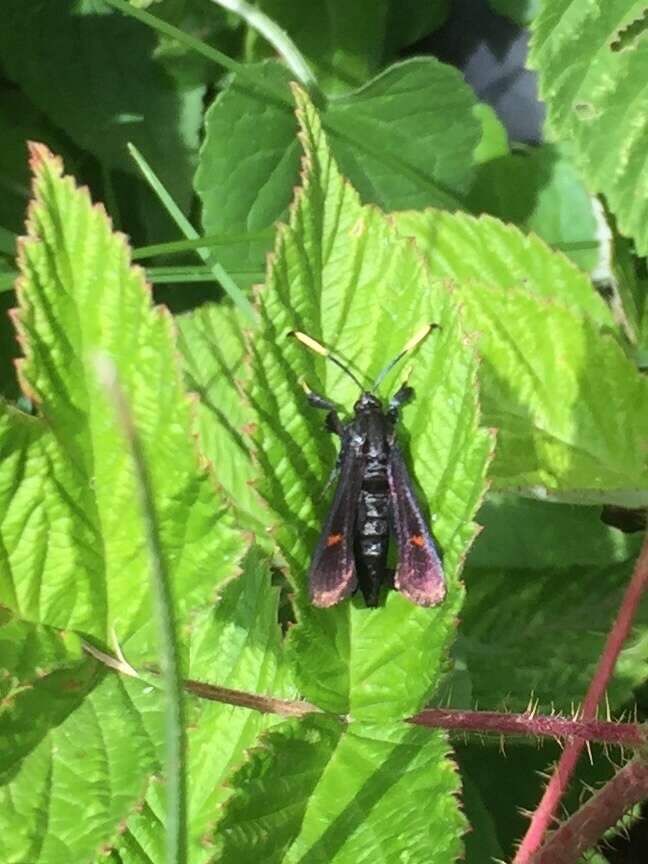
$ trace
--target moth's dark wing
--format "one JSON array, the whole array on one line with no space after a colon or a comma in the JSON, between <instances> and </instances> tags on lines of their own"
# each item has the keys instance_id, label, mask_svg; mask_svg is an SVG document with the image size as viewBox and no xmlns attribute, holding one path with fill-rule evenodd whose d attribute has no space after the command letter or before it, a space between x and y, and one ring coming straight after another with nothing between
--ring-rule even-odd
<instances>
[{"instance_id":1,"label":"moth's dark wing","mask_svg":"<svg viewBox=\"0 0 648 864\"><path fill-rule=\"evenodd\" d=\"M440 603L445 597L446 589L441 560L415 496L411 480L402 455L396 445L392 445L388 469L393 525L398 547L398 563L394 583L396 588L413 602L422 606L430 606Z\"/></svg>"},{"instance_id":2,"label":"moth's dark wing","mask_svg":"<svg viewBox=\"0 0 648 864\"><path fill-rule=\"evenodd\" d=\"M364 471L364 457L358 445L350 443L343 454L338 483L325 526L314 553L309 573L309 587L311 600L315 606L326 607L334 605L353 592L356 586L356 578L354 556L354 536L355 522Z\"/></svg>"}]
</instances>

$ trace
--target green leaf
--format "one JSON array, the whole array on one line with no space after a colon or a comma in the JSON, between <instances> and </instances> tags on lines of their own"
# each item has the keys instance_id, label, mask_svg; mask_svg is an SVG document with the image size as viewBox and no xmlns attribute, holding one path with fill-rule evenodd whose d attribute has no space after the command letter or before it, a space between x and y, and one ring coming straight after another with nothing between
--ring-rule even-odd
<instances>
[{"instance_id":1,"label":"green leaf","mask_svg":"<svg viewBox=\"0 0 648 864\"><path fill-rule=\"evenodd\" d=\"M0 629L0 664L12 674L3 681L3 711L0 715L0 827L11 837L3 847L3 861L37 861L48 864L93 860L96 850L113 848L131 862L165 861L163 812L165 783L150 782L154 772L159 774L162 749L163 691L143 681L117 677L87 659L79 661L78 643L47 629L12 621ZM191 678L236 689L287 698L296 697L284 658L281 632L277 624L277 590L270 588L269 573L258 554L247 555L241 577L224 588L219 604L198 613L191 623L188 674ZM218 816L221 803L232 793L222 782L262 731L278 721L275 716L188 697L189 834L191 862L207 862L212 852L203 842ZM78 813L89 814L79 831Z\"/></svg>"},{"instance_id":2,"label":"green leaf","mask_svg":"<svg viewBox=\"0 0 648 864\"><path fill-rule=\"evenodd\" d=\"M480 510L477 518L483 529L475 541L470 557L470 567L543 569L561 567L594 565L599 567L615 562L626 562L639 552L642 536L629 535L603 524L600 508L569 505L527 499L516 495L491 493Z\"/></svg>"},{"instance_id":3,"label":"green leaf","mask_svg":"<svg viewBox=\"0 0 648 864\"><path fill-rule=\"evenodd\" d=\"M463 611L457 651L470 676L470 706L491 707L524 710L532 697L540 700L540 711L551 711L553 706L568 713L583 697L643 539L640 535L630 536L601 523L599 508L576 507L522 499L511 495L490 495L477 516L484 527L470 555L466 578L469 593ZM648 656L643 616L623 653L609 696L618 706L645 677Z\"/></svg>"},{"instance_id":4,"label":"green leaf","mask_svg":"<svg viewBox=\"0 0 648 864\"><path fill-rule=\"evenodd\" d=\"M136 804L153 772L159 769L153 740L161 737L161 715L157 699L152 700L142 682L118 678L111 673L92 687L96 664L87 660L74 677L58 673L41 680L33 689L21 694L2 716L3 738L18 724L29 727L34 718L50 717L51 727L40 741L31 740L30 752L16 751L11 771L2 771L5 783L0 789L0 829L3 835L3 860L9 862L37 861L41 864L88 860L100 844L118 836L119 822Z\"/></svg>"},{"instance_id":5,"label":"green leaf","mask_svg":"<svg viewBox=\"0 0 648 864\"><path fill-rule=\"evenodd\" d=\"M278 518L275 535L298 593L299 622L290 633L300 689L308 699L328 710L371 719L400 717L419 709L438 679L439 665L451 637L462 594L457 571L475 531L471 520L483 492L483 477L492 447L491 435L479 429L475 381L477 363L471 344L464 339L458 313L444 284L430 280L414 245L400 238L378 209L362 206L353 188L343 181L330 154L315 112L298 92L299 113L306 156L304 184L287 225L281 229L261 305L262 327L253 340L253 406L258 416L257 453L261 474L260 488ZM436 538L442 547L450 594L443 604L430 610L415 606L396 592L390 591L382 608L367 611L358 598L327 610L315 609L306 598L306 571L327 506L321 491L335 463L335 447L320 418L307 405L299 385L300 378L341 405L351 406L357 397L357 387L334 366L316 357L285 335L296 328L322 340L369 381L428 320L441 325L417 351L410 381L421 397L404 411L416 481L428 498ZM392 392L398 383L397 372L391 374L383 392Z\"/></svg>"},{"instance_id":6,"label":"green leaf","mask_svg":"<svg viewBox=\"0 0 648 864\"><path fill-rule=\"evenodd\" d=\"M460 769L464 794L467 798L467 814L473 826L474 808L468 810L477 795L488 807L488 815L482 815L474 830L466 834L466 864L494 864L493 859L485 861L479 854L487 845L493 848L496 841L501 851L493 854L495 862L512 860L520 840L528 827L528 815L538 804L546 780L542 775L561 752L556 744L544 740L535 746L521 746L517 743L492 737L456 742L453 750ZM497 777L497 793L493 794L493 779ZM496 840L492 836L492 826L494 822ZM486 835L477 830L481 826ZM469 857L472 851L476 858ZM475 839L471 845L470 836Z\"/></svg>"},{"instance_id":7,"label":"green leaf","mask_svg":"<svg viewBox=\"0 0 648 864\"><path fill-rule=\"evenodd\" d=\"M334 155L365 201L377 203L386 210L433 205L456 208L471 182L473 173L473 154L481 133L481 122L472 112L477 101L457 71L431 58L418 58L393 66L356 92L330 102L321 119L329 134ZM295 137L296 128L288 87L289 73L275 63L266 62L251 68L260 80L256 90L235 76L214 102L206 117L206 135L194 184L203 205L203 226L206 234L235 234L232 244L218 248L223 265L243 286L259 280L272 240L255 238L241 243L240 234L270 229L277 220L283 218L298 179L298 149ZM285 89L286 103L268 99L266 94L268 84ZM447 117L454 118L449 127Z\"/></svg>"},{"instance_id":8,"label":"green leaf","mask_svg":"<svg viewBox=\"0 0 648 864\"><path fill-rule=\"evenodd\" d=\"M126 157L126 142L134 142L157 169L176 200L184 209L188 206L191 194L190 182L202 116L203 89L199 87L183 91L151 56L155 46L155 35L134 21L117 14L107 13L104 4L61 4L56 0L47 0L29 8L19 0L8 0L3 5L3 26L0 30L0 54L7 74L51 121L110 168L136 171Z\"/></svg>"},{"instance_id":9,"label":"green leaf","mask_svg":"<svg viewBox=\"0 0 648 864\"><path fill-rule=\"evenodd\" d=\"M13 289L15 274L9 271L16 253L16 235L21 231L30 194L30 175L27 162L28 153L27 140L36 140L45 142L59 153L65 153L71 164L75 164L73 157L77 152L65 135L58 132L16 87L6 82L0 89L0 250L9 260L0 257L0 391L5 398L15 401L19 394L12 362L19 355L13 328L7 313L14 304Z\"/></svg>"},{"instance_id":10,"label":"green leaf","mask_svg":"<svg viewBox=\"0 0 648 864\"><path fill-rule=\"evenodd\" d=\"M190 38L186 41L180 42L169 33L158 30L159 43L154 56L164 67L184 88L198 84L212 84L219 81L221 70L212 58L196 50L196 43L205 46L216 46L229 57L237 57L241 55L245 28L240 18L230 13L214 3L196 3L191 0L172 0L172 2L155 6L151 11L178 28Z\"/></svg>"},{"instance_id":11,"label":"green leaf","mask_svg":"<svg viewBox=\"0 0 648 864\"><path fill-rule=\"evenodd\" d=\"M2 397L13 400L20 396L13 365L15 360L19 355L19 348L15 339L15 333L9 317L10 310L14 304L13 292L7 291L0 294L0 405ZM10 277L12 285L16 281L13 273ZM2 269L0 265L0 278L2 275Z\"/></svg>"},{"instance_id":12,"label":"green leaf","mask_svg":"<svg viewBox=\"0 0 648 864\"><path fill-rule=\"evenodd\" d=\"M277 624L277 589L271 589L268 569L257 553L246 557L243 574L225 588L218 605L197 615L192 625L188 675L193 679L248 692L271 695L277 698L295 698L284 657L281 632ZM220 812L221 804L231 796L233 790L225 782L232 769L239 766L247 749L253 746L260 732L277 723L278 717L250 710L202 700L190 700L187 765L190 779L188 807L189 849L192 864L213 860L213 848L204 842ZM116 851L132 864L164 863L164 825L159 814L163 813L164 787L159 784L151 784L144 805L130 815L116 845Z\"/></svg>"},{"instance_id":13,"label":"green leaf","mask_svg":"<svg viewBox=\"0 0 648 864\"><path fill-rule=\"evenodd\" d=\"M630 578L634 561L615 565L553 568L542 571L522 568L502 570L468 568L466 572L467 598L463 607L460 646L471 676L473 698L481 708L506 708L510 710L525 710L531 698L538 701L539 712L561 711L569 714L582 699L592 678L608 632ZM606 689L612 708L618 708L631 697L633 689L645 681L648 670L648 642L645 637L646 615L636 619L634 632L625 644L614 674Z\"/></svg>"},{"instance_id":14,"label":"green leaf","mask_svg":"<svg viewBox=\"0 0 648 864\"><path fill-rule=\"evenodd\" d=\"M549 244L560 249L583 270L590 272L597 266L599 254L599 243L591 199L565 150L552 145L545 145L520 153L512 153L490 161L480 166L470 197L471 208L475 213L487 212L504 221L509 221L528 231L535 232Z\"/></svg>"},{"instance_id":15,"label":"green leaf","mask_svg":"<svg viewBox=\"0 0 648 864\"><path fill-rule=\"evenodd\" d=\"M607 249L609 250L609 268L606 274L611 291L611 304L614 308L619 325L635 349L636 364L640 367L645 365L642 361L641 318L647 293L640 277L638 263L634 255L631 242L614 232L610 232Z\"/></svg>"},{"instance_id":16,"label":"green leaf","mask_svg":"<svg viewBox=\"0 0 648 864\"><path fill-rule=\"evenodd\" d=\"M150 650L155 641L151 618L147 556L130 455L95 374L94 357L99 351L112 357L133 412L154 491L164 553L171 579L180 623L194 606L207 602L215 586L233 576L243 544L192 440L193 424L190 407L181 386L170 315L152 307L140 270L131 268L123 237L112 234L104 210L92 206L86 191L77 189L69 178L62 178L62 165L42 145L32 147L35 199L30 208L27 240L22 244L17 327L25 355L19 370L23 390L40 406L37 419L5 407L2 413L1 536L0 599L22 619L81 631L106 641L113 630L130 651ZM138 649L129 640L138 635Z\"/></svg>"},{"instance_id":17,"label":"green leaf","mask_svg":"<svg viewBox=\"0 0 648 864\"><path fill-rule=\"evenodd\" d=\"M27 161L27 140L37 140L56 143L57 147L65 147L64 136L56 133L41 112L37 111L25 96L14 87L10 88L6 86L0 89L0 140L2 144L0 151L0 224L1 228L18 232L22 227L30 192L30 179ZM7 251L3 240L3 252Z\"/></svg>"},{"instance_id":18,"label":"green leaf","mask_svg":"<svg viewBox=\"0 0 648 864\"><path fill-rule=\"evenodd\" d=\"M458 777L446 756L448 747L441 733L401 726L374 727L354 722L344 733L340 724L330 720L312 717L299 724L288 723L266 735L261 745L235 777L236 791L228 803L217 839L218 860L224 863L246 861L289 862L354 862L365 860L424 862L431 864L446 864L460 855L464 820L456 799Z\"/></svg>"},{"instance_id":19,"label":"green leaf","mask_svg":"<svg viewBox=\"0 0 648 864\"><path fill-rule=\"evenodd\" d=\"M0 273L6 273L9 268L9 262L2 256L6 256L10 258L14 256L16 251L16 242L17 238L14 233L1 226L0 227Z\"/></svg>"},{"instance_id":20,"label":"green leaf","mask_svg":"<svg viewBox=\"0 0 648 864\"><path fill-rule=\"evenodd\" d=\"M612 336L599 332L590 320L558 305L541 300L522 290L489 289L462 292L469 322L481 335L479 344L484 363L482 379L484 411L487 421L499 429L498 451L492 470L495 486L502 488L538 486L571 494L583 501L633 504L636 496L647 501L648 467L646 458L648 385Z\"/></svg>"},{"instance_id":21,"label":"green leaf","mask_svg":"<svg viewBox=\"0 0 648 864\"><path fill-rule=\"evenodd\" d=\"M386 28L386 49L389 55L396 55L400 50L417 42L443 25L449 15L450 7L450 0L431 0L423 4L415 0L388 0L388 14Z\"/></svg>"},{"instance_id":22,"label":"green leaf","mask_svg":"<svg viewBox=\"0 0 648 864\"><path fill-rule=\"evenodd\" d=\"M473 113L481 123L481 138L473 154L475 163L479 165L509 154L508 132L490 105L480 102L474 106ZM478 169L474 183L479 181L480 174Z\"/></svg>"},{"instance_id":23,"label":"green leaf","mask_svg":"<svg viewBox=\"0 0 648 864\"><path fill-rule=\"evenodd\" d=\"M77 709L85 694L85 685L92 676L87 660L82 659L79 639L73 634L62 634L50 629L10 619L0 627L0 666L3 671L0 688L3 710L0 714L0 776L6 781L13 776L22 759L73 711Z\"/></svg>"},{"instance_id":24,"label":"green leaf","mask_svg":"<svg viewBox=\"0 0 648 864\"><path fill-rule=\"evenodd\" d=\"M642 296L642 307L638 333L637 336L637 344L636 353L638 366L643 369L648 368L648 304L645 303L645 298L648 297L648 280L644 278L638 281L638 286Z\"/></svg>"},{"instance_id":25,"label":"green leaf","mask_svg":"<svg viewBox=\"0 0 648 864\"><path fill-rule=\"evenodd\" d=\"M547 127L552 134L574 143L578 161L591 191L604 194L622 233L634 239L638 254L645 255L648 251L648 163L645 146L648 118L648 44L644 37L646 25L644 5L623 0L610 0L603 5L593 0L575 3L570 0L543 3L534 21L529 64L539 72L540 93L548 108Z\"/></svg>"},{"instance_id":26,"label":"green leaf","mask_svg":"<svg viewBox=\"0 0 648 864\"><path fill-rule=\"evenodd\" d=\"M541 0L489 0L489 4L494 11L513 20L521 26L529 24L537 13Z\"/></svg>"},{"instance_id":27,"label":"green leaf","mask_svg":"<svg viewBox=\"0 0 648 864\"><path fill-rule=\"evenodd\" d=\"M258 33L290 72L293 80L300 83L319 102L324 102L324 96L314 75L307 61L290 35L259 7L244 0L217 0L220 6L233 12L240 16L254 33Z\"/></svg>"},{"instance_id":28,"label":"green leaf","mask_svg":"<svg viewBox=\"0 0 648 864\"><path fill-rule=\"evenodd\" d=\"M261 0L256 4L286 31L299 47L315 72L320 87L328 94L341 94L362 85L384 67L386 60L396 57L402 48L419 40L442 24L448 12L448 0L434 0L421 4L415 0L380 0L370 3L349 4L342 0L330 0L325 4L310 4L306 6L299 0ZM261 59L269 56L269 46L253 37L252 59Z\"/></svg>"},{"instance_id":29,"label":"green leaf","mask_svg":"<svg viewBox=\"0 0 648 864\"><path fill-rule=\"evenodd\" d=\"M637 371L613 336L599 327L612 325L611 313L586 278L559 254L550 252L544 244L494 220L429 211L424 214L400 214L395 221L402 233L416 239L433 273L456 279L468 327L479 334L479 350L484 362L480 377L486 423L499 429L497 455L491 470L495 488L528 491L540 496L549 493L584 503L610 502L638 506L646 499L647 468L646 459L648 383Z\"/></svg>"},{"instance_id":30,"label":"green leaf","mask_svg":"<svg viewBox=\"0 0 648 864\"><path fill-rule=\"evenodd\" d=\"M191 223L184 215L160 180L146 160L133 145L129 144L128 149L150 186L173 221L188 240L199 240L199 235ZM198 255L204 262L206 268L200 268L204 276L204 269L209 269L238 308L247 313L251 322L255 320L254 312L249 302L215 256L207 249L199 247L196 251Z\"/></svg>"},{"instance_id":31,"label":"green leaf","mask_svg":"<svg viewBox=\"0 0 648 864\"><path fill-rule=\"evenodd\" d=\"M492 738L456 743L455 751L465 789L476 788L480 793L495 824L497 836L502 852L497 859L509 861L514 858L522 836L528 828L530 812L536 808L546 785L547 779L561 752L557 744L544 738L527 747L511 740ZM592 759L582 758L561 801L562 819L582 805L584 795L611 779L617 768L603 747L593 745L588 749L592 754ZM582 860L582 864L594 864L589 855ZM497 778L497 794L493 794L493 778ZM483 835L474 832L476 842ZM467 855L467 864L472 863ZM469 833L466 838L467 851ZM593 859L599 864L606 863Z\"/></svg>"},{"instance_id":32,"label":"green leaf","mask_svg":"<svg viewBox=\"0 0 648 864\"><path fill-rule=\"evenodd\" d=\"M0 683L3 689L8 686L8 675L14 676L19 687L29 686L46 672L65 666L75 665L81 657L80 642L75 634L60 632L47 628L24 623L11 618L0 626L0 656L2 660L2 669L7 675Z\"/></svg>"},{"instance_id":33,"label":"green leaf","mask_svg":"<svg viewBox=\"0 0 648 864\"><path fill-rule=\"evenodd\" d=\"M333 0L325 4L310 4L306 7L298 0L261 0L257 5L272 19L287 32L299 47L315 72L320 87L328 93L341 92L360 85L379 70L382 60L385 32L387 0L380 0L370 6L363 4L351 5L341 0Z\"/></svg>"},{"instance_id":34,"label":"green leaf","mask_svg":"<svg viewBox=\"0 0 648 864\"><path fill-rule=\"evenodd\" d=\"M231 245L219 245L218 255L225 269L234 276L239 284L247 286L263 277L266 254L272 244L272 238L255 237L249 241L241 240L240 235L249 232L255 234L270 227L286 210L298 177L298 144L295 137L296 125L293 114L289 107L277 101L270 103L264 91L253 90L235 78L215 99L205 118L205 139L201 151L194 184L203 206L203 228L207 234L238 234ZM284 87L288 100L288 72L277 64L269 61L253 67L261 82Z\"/></svg>"},{"instance_id":35,"label":"green leaf","mask_svg":"<svg viewBox=\"0 0 648 864\"><path fill-rule=\"evenodd\" d=\"M610 310L584 273L580 271L561 253L553 251L539 238L484 214L478 218L460 213L455 214L429 209L425 213L407 212L397 214L393 217L401 233L414 239L422 252L433 276L449 279L477 294L481 285L508 290L522 287L536 296L561 303L587 315L600 326L614 327L614 319Z\"/></svg>"},{"instance_id":36,"label":"green leaf","mask_svg":"<svg viewBox=\"0 0 648 864\"><path fill-rule=\"evenodd\" d=\"M475 96L456 69L428 57L410 59L392 66L357 91L334 101L323 119L324 128L330 133L332 150L343 171L366 202L374 202L389 211L409 207L439 206L453 209L460 205L473 177L473 155L481 134L481 125L474 115Z\"/></svg>"},{"instance_id":37,"label":"green leaf","mask_svg":"<svg viewBox=\"0 0 648 864\"><path fill-rule=\"evenodd\" d=\"M496 835L496 828L487 805L491 798L482 796L479 790L466 773L462 773L462 806L471 828L465 835L465 864L491 864L497 860L504 860L504 856ZM502 779L498 778L498 787Z\"/></svg>"},{"instance_id":38,"label":"green leaf","mask_svg":"<svg viewBox=\"0 0 648 864\"><path fill-rule=\"evenodd\" d=\"M254 488L256 476L250 449L248 424L253 423L254 415L243 395L249 379L249 369L244 362L246 350L244 331L250 321L239 311L227 305L208 304L175 319L180 333L178 343L184 362L187 387L198 396L197 417L200 434L201 450L213 465L219 482L236 508L239 523L254 531L258 542L264 543L269 518L268 510Z\"/></svg>"}]
</instances>

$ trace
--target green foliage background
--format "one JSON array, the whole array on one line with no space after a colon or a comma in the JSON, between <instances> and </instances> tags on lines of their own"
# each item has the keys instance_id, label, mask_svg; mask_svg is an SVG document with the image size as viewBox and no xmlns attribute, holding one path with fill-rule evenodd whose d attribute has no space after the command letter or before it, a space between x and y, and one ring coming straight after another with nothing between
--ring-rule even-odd
<instances>
[{"instance_id":1,"label":"green foliage background","mask_svg":"<svg viewBox=\"0 0 648 864\"><path fill-rule=\"evenodd\" d=\"M0 324L0 689L0 862L162 862L166 835L163 699L155 673L159 652L149 579L150 561L131 454L97 375L97 358L111 358L132 411L153 488L162 549L172 588L184 677L277 698L309 700L324 713L296 720L187 697L188 861L396 861L480 864L509 857L526 824L516 808L533 807L556 748L517 744L502 757L495 742L464 741L453 751L447 735L402 723L427 704L518 710L569 711L582 699L642 539L600 521L604 505L645 508L648 498L645 279L648 50L640 3L492 2L499 12L531 24L531 57L547 107L546 144L519 149L456 69L407 48L443 24L450 3L311 4L262 0L241 16L204 0L127 3L123 0L46 0L36 6L5 0L0 43L0 301L13 313ZM304 399L302 381L350 411L357 389L337 368L285 337L297 328L324 342L369 381L423 323L441 325L411 357L416 400L404 410L400 438L444 559L449 597L433 610L416 607L391 590L372 611L357 597L328 611L311 608L306 591L308 564L329 500L321 493L337 456L334 443ZM607 696L615 714L633 705L647 676L648 640L644 610L623 651ZM142 677L118 676L82 650L86 643L113 654L117 646ZM614 769L597 753L579 781L600 784ZM259 11L280 27L272 48L254 27ZM158 177L144 179L125 147L131 142ZM405 374L399 367L380 390L388 398ZM313 75L298 86L293 70L307 62Z\"/></svg>"}]
</instances>

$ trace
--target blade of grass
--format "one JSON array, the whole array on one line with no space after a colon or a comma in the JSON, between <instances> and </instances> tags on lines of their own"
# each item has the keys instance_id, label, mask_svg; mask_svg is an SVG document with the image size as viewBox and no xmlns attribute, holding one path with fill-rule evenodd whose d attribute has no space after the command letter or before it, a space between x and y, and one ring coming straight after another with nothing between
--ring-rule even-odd
<instances>
[{"instance_id":1,"label":"blade of grass","mask_svg":"<svg viewBox=\"0 0 648 864\"><path fill-rule=\"evenodd\" d=\"M326 99L318 84L305 59L286 31L262 11L243 0L211 0L211 2L237 14L244 19L248 26L258 32L277 52L284 60L289 69L293 72L297 79L307 90L315 104L320 108L325 107Z\"/></svg>"},{"instance_id":2,"label":"blade of grass","mask_svg":"<svg viewBox=\"0 0 648 864\"><path fill-rule=\"evenodd\" d=\"M181 240L155 244L140 247L132 251L132 259L136 260L153 256L174 254L197 249L221 245L231 245L237 243L246 243L252 240L271 238L273 232L266 230L226 235L218 234L204 235L195 240Z\"/></svg>"},{"instance_id":3,"label":"blade of grass","mask_svg":"<svg viewBox=\"0 0 648 864\"><path fill-rule=\"evenodd\" d=\"M203 267L198 266L194 268L188 267L170 267L146 268L146 279L153 284L180 283L212 282L216 279L211 271Z\"/></svg>"},{"instance_id":4,"label":"blade of grass","mask_svg":"<svg viewBox=\"0 0 648 864\"><path fill-rule=\"evenodd\" d=\"M124 0L105 0L110 6L136 18L145 24L185 45L232 72L238 75L238 85L243 82L273 102L293 112L294 104L286 94L274 88L248 68L245 64L240 64L223 54L145 11L131 6ZM394 155L388 156L384 150L376 146L367 138L356 138L350 134L344 123L337 122L327 113L323 119L323 127L330 135L348 143L400 173L434 191L437 196L444 196L446 200L445 206L449 209L466 209L464 198L431 177L425 172L410 165L405 161ZM349 97L349 93L334 100L341 103ZM321 104L324 97L316 95L316 101Z\"/></svg>"},{"instance_id":5,"label":"blade of grass","mask_svg":"<svg viewBox=\"0 0 648 864\"><path fill-rule=\"evenodd\" d=\"M582 241L559 242L551 243L552 248L559 249L563 251L583 251L598 248L598 242L584 240Z\"/></svg>"},{"instance_id":6,"label":"blade of grass","mask_svg":"<svg viewBox=\"0 0 648 864\"><path fill-rule=\"evenodd\" d=\"M133 144L129 143L128 148L131 155L135 160L143 175L163 205L182 233L190 240L200 240L199 234L186 218L153 170L142 155ZM245 295L219 262L215 260L209 249L201 245L196 251L228 294L233 302L252 323L256 322L256 315L249 301Z\"/></svg>"},{"instance_id":7,"label":"blade of grass","mask_svg":"<svg viewBox=\"0 0 648 864\"><path fill-rule=\"evenodd\" d=\"M245 64L241 64L217 49L210 46L145 10L137 8L125 0L104 0L108 5L121 12L138 20L146 25L185 46L208 59L237 76L255 89L264 93L269 99L278 100L281 104L286 105L292 110L293 104L289 97L251 72Z\"/></svg>"},{"instance_id":8,"label":"blade of grass","mask_svg":"<svg viewBox=\"0 0 648 864\"><path fill-rule=\"evenodd\" d=\"M115 410L115 415L130 449L137 491L139 497L149 553L151 581L159 628L160 658L165 691L166 807L166 847L168 864L185 864L187 857L186 783L185 770L185 740L183 692L176 635L176 625L168 576L161 543L152 488L141 444L126 397L119 383L114 363L107 356L99 355L96 359L96 369L101 383Z\"/></svg>"}]
</instances>

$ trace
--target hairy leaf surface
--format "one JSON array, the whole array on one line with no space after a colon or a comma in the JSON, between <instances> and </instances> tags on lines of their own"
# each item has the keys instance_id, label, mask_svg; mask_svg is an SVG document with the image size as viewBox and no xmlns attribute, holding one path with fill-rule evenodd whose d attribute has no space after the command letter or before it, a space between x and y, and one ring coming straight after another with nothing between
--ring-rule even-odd
<instances>
[{"instance_id":1,"label":"hairy leaf surface","mask_svg":"<svg viewBox=\"0 0 648 864\"><path fill-rule=\"evenodd\" d=\"M332 153L365 202L374 202L386 210L431 205L456 208L469 187L473 173L473 154L481 135L481 123L472 111L477 101L457 71L431 58L415 58L390 67L360 89L329 102L322 114L322 123L329 136ZM235 77L214 102L206 116L206 135L194 184L203 205L203 225L206 233L237 235L231 244L218 247L224 266L244 286L261 280L266 256L273 242L269 230L285 213L298 178L298 151L288 71L269 60L252 68L259 81L256 87ZM269 86L285 97L268 96ZM246 231L251 234L247 244L239 239Z\"/></svg>"},{"instance_id":2,"label":"hairy leaf surface","mask_svg":"<svg viewBox=\"0 0 648 864\"><path fill-rule=\"evenodd\" d=\"M238 790L228 804L217 843L219 859L226 864L257 859L284 864L314 862L360 862L402 860L446 864L460 855L464 820L453 794L458 790L458 778L447 756L447 745L442 734L404 726L372 726L361 723L354 724L344 733L335 721L310 717L300 724L288 723L269 733L235 778Z\"/></svg>"},{"instance_id":3,"label":"hairy leaf surface","mask_svg":"<svg viewBox=\"0 0 648 864\"><path fill-rule=\"evenodd\" d=\"M430 211L395 215L400 232L415 239L433 273L451 279L462 302L467 328L479 334L480 378L486 423L499 429L497 456L491 470L496 488L589 503L611 502L638 507L645 501L648 488L648 383L629 359L613 332L613 315L584 274L575 268L562 254L550 251L540 240L490 218Z\"/></svg>"},{"instance_id":4,"label":"hairy leaf surface","mask_svg":"<svg viewBox=\"0 0 648 864\"><path fill-rule=\"evenodd\" d=\"M620 230L634 239L639 255L648 253L648 160L645 143L648 132L648 42L645 37L648 26L645 4L623 0L609 0L603 4L592 0L558 0L543 3L533 23L533 34L529 62L539 73L540 95L548 107L547 126L555 135L574 142L578 159L591 190L603 193L617 218Z\"/></svg>"},{"instance_id":5,"label":"hairy leaf surface","mask_svg":"<svg viewBox=\"0 0 648 864\"><path fill-rule=\"evenodd\" d=\"M152 308L141 271L131 267L123 237L112 234L104 210L92 206L87 191L76 189L71 179L62 177L62 166L43 146L33 146L34 196L20 259L19 306L15 318L24 355L18 373L24 390L39 407L35 418L5 407L1 483L2 566L0 570L0 597L19 617L28 621L79 630L106 641L113 629L123 645L138 634L138 650L151 651L155 638L150 604L147 554L130 453L97 377L96 356L110 356L132 407L155 495L161 538L180 618L210 598L217 584L233 576L244 545L192 439L193 422L190 405L182 389L174 348L173 325L168 313Z\"/></svg>"}]
</instances>

